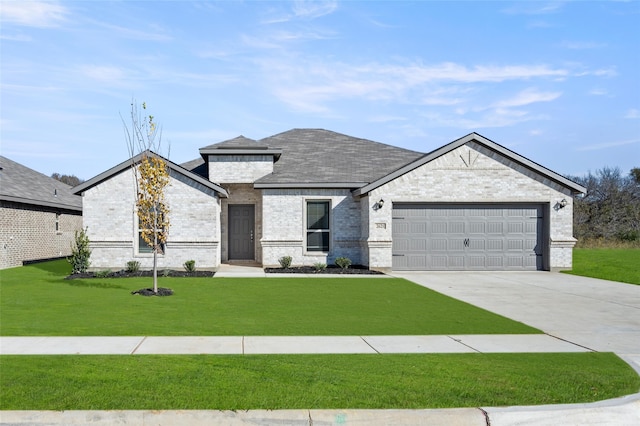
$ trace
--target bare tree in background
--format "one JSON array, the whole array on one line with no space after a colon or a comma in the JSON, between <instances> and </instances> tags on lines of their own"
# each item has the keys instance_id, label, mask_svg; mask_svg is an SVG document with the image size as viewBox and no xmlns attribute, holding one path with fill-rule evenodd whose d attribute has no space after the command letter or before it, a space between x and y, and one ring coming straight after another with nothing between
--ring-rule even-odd
<instances>
[{"instance_id":1,"label":"bare tree in background","mask_svg":"<svg viewBox=\"0 0 640 426\"><path fill-rule=\"evenodd\" d=\"M627 176L623 175L619 168L605 167L583 177L572 177L571 179L587 188L587 194L582 198L576 198L574 209L574 229L576 237L583 240L596 240L634 242L640 242L640 168L633 168Z\"/></svg>"}]
</instances>

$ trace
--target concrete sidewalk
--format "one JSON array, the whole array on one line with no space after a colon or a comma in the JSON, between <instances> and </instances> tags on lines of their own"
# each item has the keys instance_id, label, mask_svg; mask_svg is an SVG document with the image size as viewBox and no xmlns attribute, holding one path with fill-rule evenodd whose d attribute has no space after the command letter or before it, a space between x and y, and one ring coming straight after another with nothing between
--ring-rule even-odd
<instances>
[{"instance_id":1,"label":"concrete sidewalk","mask_svg":"<svg viewBox=\"0 0 640 426\"><path fill-rule=\"evenodd\" d=\"M171 354L233 354L238 355L261 354L362 354L421 353L511 353L536 352L586 352L590 349L544 334L530 334L526 335L463 335L389 336L174 336L147 336L29 337L0 337L0 355L96 355L100 354L115 355Z\"/></svg>"},{"instance_id":2,"label":"concrete sidewalk","mask_svg":"<svg viewBox=\"0 0 640 426\"><path fill-rule=\"evenodd\" d=\"M357 426L374 425L413 426L417 425L450 426L510 426L517 425L540 426L574 425L587 426L637 426L640 422L640 396L632 395L625 397L588 404L553 405L518 407L490 407L443 409L397 410L356 410L352 409L340 410L310 409L229 411L209 410L146 410L76 411L0 411L0 425L31 425L35 426L66 425L134 425L138 426L177 425L202 426L215 425L275 425L288 426L353 425Z\"/></svg>"}]
</instances>

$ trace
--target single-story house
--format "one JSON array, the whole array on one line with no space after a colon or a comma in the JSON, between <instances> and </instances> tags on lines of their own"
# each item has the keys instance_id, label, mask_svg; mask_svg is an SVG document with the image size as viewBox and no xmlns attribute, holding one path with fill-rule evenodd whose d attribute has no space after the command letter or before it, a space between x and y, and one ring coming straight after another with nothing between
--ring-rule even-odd
<instances>
[{"instance_id":1,"label":"single-story house","mask_svg":"<svg viewBox=\"0 0 640 426\"><path fill-rule=\"evenodd\" d=\"M332 264L338 256L377 270L554 270L572 267L572 249L576 241L572 233L573 196L586 191L582 186L474 132L426 154L320 129L296 129L255 141L242 136L199 149L201 158L180 165L170 162L170 184L166 190L171 225L165 251L159 261L160 268L179 268L187 260L196 260L196 267L213 269L226 262L252 262L268 267L278 265L280 257L291 256L295 265ZM121 268L130 260L138 260L143 267L151 267L149 248L140 240L135 209L134 175L131 166L140 160L141 154L73 188L83 199L84 218L93 251L93 268Z\"/></svg>"},{"instance_id":2,"label":"single-story house","mask_svg":"<svg viewBox=\"0 0 640 426\"><path fill-rule=\"evenodd\" d=\"M82 199L71 191L72 187L0 155L0 269L19 266L26 262L70 256L75 232L82 228Z\"/></svg>"}]
</instances>

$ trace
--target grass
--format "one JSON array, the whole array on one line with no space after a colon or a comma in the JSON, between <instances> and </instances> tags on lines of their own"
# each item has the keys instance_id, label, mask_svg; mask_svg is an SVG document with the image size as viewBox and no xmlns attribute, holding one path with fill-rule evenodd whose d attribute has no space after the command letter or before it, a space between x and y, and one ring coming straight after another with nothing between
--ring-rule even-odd
<instances>
[{"instance_id":1,"label":"grass","mask_svg":"<svg viewBox=\"0 0 640 426\"><path fill-rule=\"evenodd\" d=\"M54 261L1 271L0 334L7 336L79 336L102 335L118 336L135 335L389 335L492 334L515 334L540 333L536 329L448 297L402 279L384 278L182 278L160 277L158 285L173 288L175 295L168 297L147 297L130 295L131 291L150 286L150 278L63 280L70 266L65 261Z\"/></svg>"},{"instance_id":2,"label":"grass","mask_svg":"<svg viewBox=\"0 0 640 426\"><path fill-rule=\"evenodd\" d=\"M636 248L577 248L573 250L573 270L564 272L571 274L604 279L639 285L640 285L640 249Z\"/></svg>"},{"instance_id":3,"label":"grass","mask_svg":"<svg viewBox=\"0 0 640 426\"><path fill-rule=\"evenodd\" d=\"M640 379L628 365L611 353L574 353L570 354L454 354L344 355L165 356L1 356L2 365L0 410L218 409L223 410L319 408L433 408L557 404L596 401L638 392Z\"/></svg>"}]
</instances>

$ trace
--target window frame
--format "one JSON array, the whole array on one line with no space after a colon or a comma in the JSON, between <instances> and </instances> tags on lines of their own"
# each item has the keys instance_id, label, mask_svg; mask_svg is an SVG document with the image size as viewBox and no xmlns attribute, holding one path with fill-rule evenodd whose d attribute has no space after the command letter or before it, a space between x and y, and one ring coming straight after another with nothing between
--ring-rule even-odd
<instances>
[{"instance_id":1,"label":"window frame","mask_svg":"<svg viewBox=\"0 0 640 426\"><path fill-rule=\"evenodd\" d=\"M304 253L307 255L326 255L331 251L332 245L332 225L333 221L332 212L332 200L325 198L305 198L303 203L304 225ZM315 229L309 228L309 204L317 204L322 203L327 205L327 222L328 227ZM318 250L313 250L309 248L309 234L328 234L326 247L322 247Z\"/></svg>"},{"instance_id":2,"label":"window frame","mask_svg":"<svg viewBox=\"0 0 640 426\"><path fill-rule=\"evenodd\" d=\"M138 209L136 205L134 208L133 220L134 226L134 257L153 257L153 248L146 243L142 238L141 234L142 230L140 227L140 219L138 215ZM166 252L166 244L164 244L164 250L157 253L160 256L164 256ZM141 251L141 246L145 250Z\"/></svg>"}]
</instances>

